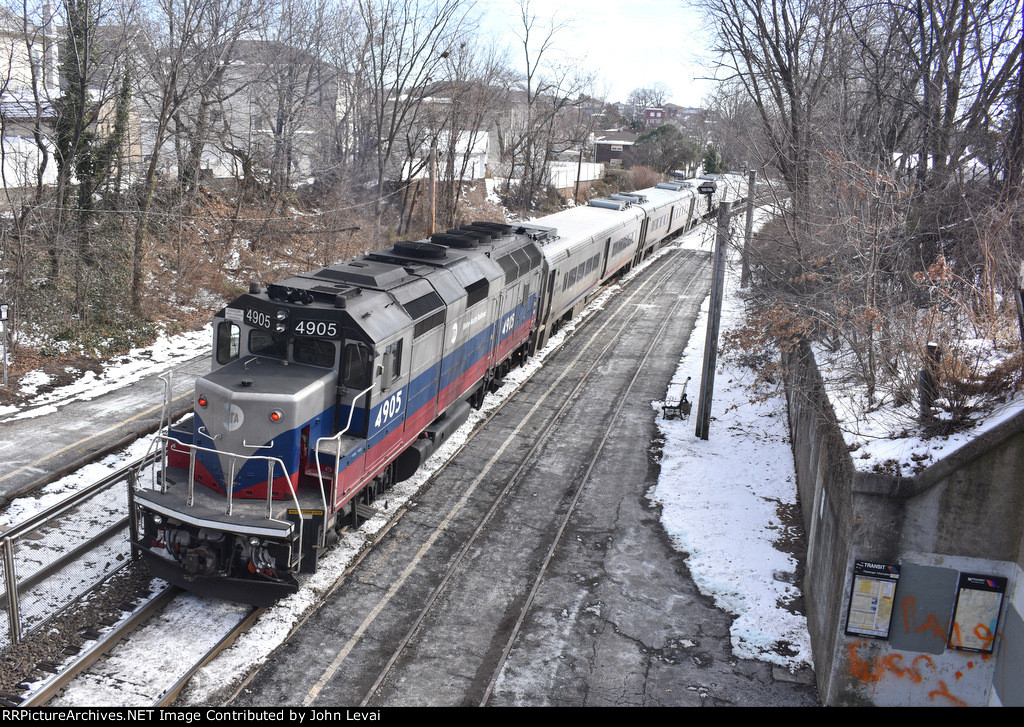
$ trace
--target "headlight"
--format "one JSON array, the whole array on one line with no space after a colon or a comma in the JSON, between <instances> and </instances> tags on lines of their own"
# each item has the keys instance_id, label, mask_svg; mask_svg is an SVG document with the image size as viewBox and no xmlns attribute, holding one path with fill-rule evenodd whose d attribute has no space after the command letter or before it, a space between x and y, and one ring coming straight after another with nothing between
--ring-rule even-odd
<instances>
[{"instance_id":1,"label":"headlight","mask_svg":"<svg viewBox=\"0 0 1024 727\"><path fill-rule=\"evenodd\" d=\"M283 411L275 409L270 413L269 417L271 421L276 422L280 421L283 416Z\"/></svg>"}]
</instances>

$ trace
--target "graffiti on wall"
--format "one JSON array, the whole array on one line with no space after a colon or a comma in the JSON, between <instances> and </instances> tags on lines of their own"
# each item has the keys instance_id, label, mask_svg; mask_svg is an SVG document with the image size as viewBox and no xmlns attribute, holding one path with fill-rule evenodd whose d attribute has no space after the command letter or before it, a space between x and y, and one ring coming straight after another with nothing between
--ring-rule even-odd
<instances>
[{"instance_id":1,"label":"graffiti on wall","mask_svg":"<svg viewBox=\"0 0 1024 727\"><path fill-rule=\"evenodd\" d=\"M919 687L932 703L960 706L969 706L965 700L957 696L947 683L930 655L920 654L911 658L897 652L891 652L868 657L861 656L860 650L867 645L867 641L862 639L849 644L848 649L850 676L864 685L873 688L885 677L903 680L910 686ZM954 674L954 679L958 680L964 675L959 671ZM968 669L974 668L974 662L968 662Z\"/></svg>"},{"instance_id":2,"label":"graffiti on wall","mask_svg":"<svg viewBox=\"0 0 1024 727\"><path fill-rule=\"evenodd\" d=\"M1007 578L960 573L953 569L904 564L906 583L901 577L895 600L890 631L884 639L865 630L860 634L846 634L858 638L846 644L850 679L871 691L875 703L929 705L977 705L987 700L993 661L986 669L981 666L993 658L998 635L998 627Z\"/></svg>"}]
</instances>

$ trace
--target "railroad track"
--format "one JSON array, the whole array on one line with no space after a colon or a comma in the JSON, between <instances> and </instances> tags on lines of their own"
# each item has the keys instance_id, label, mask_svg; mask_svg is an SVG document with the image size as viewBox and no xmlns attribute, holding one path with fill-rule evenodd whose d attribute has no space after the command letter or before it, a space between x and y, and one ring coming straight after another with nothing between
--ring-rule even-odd
<instances>
[{"instance_id":1,"label":"railroad track","mask_svg":"<svg viewBox=\"0 0 1024 727\"><path fill-rule=\"evenodd\" d=\"M74 661L45 683L18 706L24 707L42 707L56 699L59 703L61 693L73 682L110 655L121 642L159 617L183 592L174 586L165 586L144 602L133 612L106 633L98 637L90 647L82 651ZM172 705L194 674L227 648L259 618L265 609L248 608L226 629L220 629L220 636L193 655L172 653L170 663L160 666L167 679L164 684L156 684L148 694L125 695L124 705L139 707L167 707ZM165 655L153 654L154 661Z\"/></svg>"},{"instance_id":2,"label":"railroad track","mask_svg":"<svg viewBox=\"0 0 1024 727\"><path fill-rule=\"evenodd\" d=\"M445 592L476 545L486 533L488 524L495 513L501 510L504 501L520 480L523 473L529 469L535 455L554 423L584 388L590 375L600 366L605 353L622 332L635 323L639 311L635 310L625 317L615 317L590 330L591 317L579 322L571 341L580 341L585 337L589 339L576 359L600 345L600 349L584 373L568 366L560 378L571 375L580 376L572 391L551 416L551 406L543 410L550 418L538 430L527 452L518 454L519 463L515 471L505 462L501 477L509 480L491 503L488 511L463 544L450 566L443 572L431 575L438 581L431 592L423 598L422 605L417 614L408 616L409 627L390 654L375 653L372 662L383 665L375 677L360 677L359 683L371 684L361 698L362 707L370 705L380 698L381 690L406 652L415 642L421 625L432 617L432 609L444 598ZM572 500L561 519L554 527L546 547L547 554L530 583L524 590L529 591L529 598L522 602L516 617L515 628L508 632L503 652L494 665L489 679L477 697L480 704L488 703L490 693L532 601L533 596L545 573L574 510L576 501L585 486L590 473L601 457L605 441L614 427L615 417L611 416L606 424L601 440L591 453L586 475L567 497ZM361 612L370 614L361 626L355 629L347 642L340 645L340 651L320 677L309 689L302 702L306 706L314 704L337 674L363 637L367 636L374 616L387 608L388 602L403 585L403 579L411 575L411 567L406 567L399 578L388 581L387 593L375 606L371 601L357 607ZM667 278L678 274L670 259L660 271L646 280L633 283L614 298L619 310L623 310L632 302L640 302L653 286L664 282ZM459 502L449 511L444 512L444 522L419 548L419 555L424 555L439 538L454 536L444 528L473 497L479 499L480 493L474 491L487 472L478 476L464 493L460 487L458 492ZM669 315L662 321L658 332L644 352L637 352L637 359L629 385L619 394L617 403L613 410L616 414L630 396L643 365L657 346L673 317ZM463 446L467 445L483 430L486 423L501 414L512 397L508 397L491 411L485 420L478 424ZM235 691L229 702L246 692L261 693L261 687L251 681L258 675L250 674ZM350 704L360 699L357 695L331 693L327 698ZM502 452L517 438L512 434L487 466L495 466ZM336 590L354 571L354 564L335 585ZM430 478L434 481L452 461L448 460ZM693 270L685 287L690 288L695 282L698 272ZM292 634L316 614L310 613L292 630ZM547 398L546 393L531 411L540 411ZM290 704L302 692L295 692L288 697ZM523 421L517 431L527 426L529 415ZM274 696L265 696L273 704ZM683 253L675 250L676 258Z\"/></svg>"}]
</instances>

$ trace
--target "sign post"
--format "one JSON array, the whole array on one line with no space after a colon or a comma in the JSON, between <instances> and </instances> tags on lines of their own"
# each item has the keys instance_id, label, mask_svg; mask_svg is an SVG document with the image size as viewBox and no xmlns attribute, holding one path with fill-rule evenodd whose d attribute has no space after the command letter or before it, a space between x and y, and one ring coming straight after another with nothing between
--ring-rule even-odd
<instances>
[{"instance_id":1,"label":"sign post","mask_svg":"<svg viewBox=\"0 0 1024 727\"><path fill-rule=\"evenodd\" d=\"M9 304L4 303L0 303L0 357L3 361L3 386L6 387L8 382L7 361L7 322L8 318Z\"/></svg>"}]
</instances>

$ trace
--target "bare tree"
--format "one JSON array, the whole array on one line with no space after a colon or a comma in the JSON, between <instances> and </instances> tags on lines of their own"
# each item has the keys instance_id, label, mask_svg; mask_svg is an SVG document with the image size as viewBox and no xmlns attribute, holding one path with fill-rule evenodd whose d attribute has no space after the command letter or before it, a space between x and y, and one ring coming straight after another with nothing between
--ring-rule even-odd
<instances>
[{"instance_id":1,"label":"bare tree","mask_svg":"<svg viewBox=\"0 0 1024 727\"><path fill-rule=\"evenodd\" d=\"M816 119L840 72L836 51L843 46L841 40L843 9L839 1L783 0L766 5L754 0L711 0L704 6L716 30L716 50L720 55L720 65L727 79L740 83L753 102L773 154L772 163L784 179L797 216L805 208L811 182Z\"/></svg>"},{"instance_id":2,"label":"bare tree","mask_svg":"<svg viewBox=\"0 0 1024 727\"><path fill-rule=\"evenodd\" d=\"M627 118L631 125L639 127L643 122L643 112L649 108L659 108L669 101L669 90L666 84L657 82L647 87L637 88L629 93L626 102L628 110Z\"/></svg>"},{"instance_id":3,"label":"bare tree","mask_svg":"<svg viewBox=\"0 0 1024 727\"><path fill-rule=\"evenodd\" d=\"M415 125L422 101L423 90L443 74L445 61L466 39L468 5L462 0L441 0L436 3L421 3L414 0L357 0L358 13L362 23L367 55L365 89L369 96L370 128L375 152L377 192L377 213L379 218L385 193L384 182L391 170L390 165L403 131Z\"/></svg>"},{"instance_id":4,"label":"bare tree","mask_svg":"<svg viewBox=\"0 0 1024 727\"><path fill-rule=\"evenodd\" d=\"M438 138L441 171L438 214L447 226L456 224L463 192L463 187L474 153L487 137L489 124L508 106L513 76L507 55L494 46L487 46L482 50L475 44L466 44L455 51L447 60L447 102L440 105L444 112L437 121L436 127L441 133Z\"/></svg>"},{"instance_id":5,"label":"bare tree","mask_svg":"<svg viewBox=\"0 0 1024 727\"><path fill-rule=\"evenodd\" d=\"M174 116L203 89L208 88L214 83L218 67L228 62L240 38L253 27L258 15L249 11L249 0L159 0L146 23L143 65L149 72L143 81L147 92L145 98L151 115L152 145L140 185L138 216L134 231L132 277L130 289L132 312L141 316L147 227L158 179L162 150L170 137ZM207 54L212 54L214 59L210 62L196 63Z\"/></svg>"},{"instance_id":6,"label":"bare tree","mask_svg":"<svg viewBox=\"0 0 1024 727\"><path fill-rule=\"evenodd\" d=\"M519 183L512 196L514 203L525 206L531 205L546 176L546 166L558 151L574 147L575 142L571 133L556 135L560 115L574 108L593 84L593 73L570 61L552 62L551 57L559 33L568 27L568 23L555 17L542 24L530 8L529 0L520 0L519 24L515 33L522 50L523 70L519 86L518 103L514 97L512 113L506 118L502 135L503 160L507 165L507 181L518 175Z\"/></svg>"}]
</instances>

